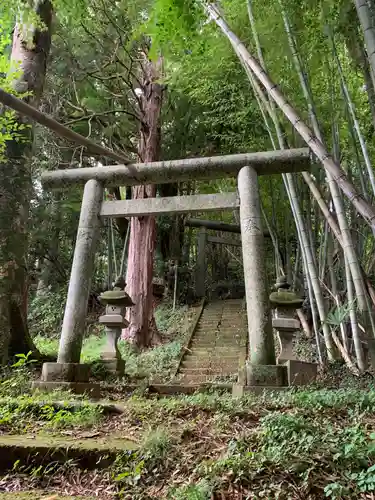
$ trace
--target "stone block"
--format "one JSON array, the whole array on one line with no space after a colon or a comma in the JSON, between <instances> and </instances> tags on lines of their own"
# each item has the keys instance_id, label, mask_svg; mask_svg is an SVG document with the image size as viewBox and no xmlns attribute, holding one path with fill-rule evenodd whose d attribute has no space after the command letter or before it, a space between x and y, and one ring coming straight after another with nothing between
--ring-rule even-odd
<instances>
[{"instance_id":1,"label":"stone block","mask_svg":"<svg viewBox=\"0 0 375 500\"><path fill-rule=\"evenodd\" d=\"M106 358L104 354L101 360L101 364L105 367L106 371L110 373L118 376L122 376L124 374L125 366L125 361L121 359L113 358Z\"/></svg>"},{"instance_id":2,"label":"stone block","mask_svg":"<svg viewBox=\"0 0 375 500\"><path fill-rule=\"evenodd\" d=\"M294 339L294 333L283 330L279 330L277 333L280 344L280 351L279 355L277 359L277 364L285 364L286 361L291 360L296 360L298 359L294 351L294 347L293 343Z\"/></svg>"},{"instance_id":3,"label":"stone block","mask_svg":"<svg viewBox=\"0 0 375 500\"><path fill-rule=\"evenodd\" d=\"M79 382L49 381L33 381L32 384L32 390L39 390L48 392L52 392L56 390L69 390L76 394L85 394L93 399L100 399L100 384L98 383Z\"/></svg>"},{"instance_id":4,"label":"stone block","mask_svg":"<svg viewBox=\"0 0 375 500\"><path fill-rule=\"evenodd\" d=\"M272 319L272 324L273 328L278 329L283 329L290 330L294 332L300 328L300 323L297 319L291 318L281 317L276 318Z\"/></svg>"},{"instance_id":5,"label":"stone block","mask_svg":"<svg viewBox=\"0 0 375 500\"><path fill-rule=\"evenodd\" d=\"M312 383L316 379L318 371L318 364L314 363L306 362L295 360L288 360L285 364L287 371L288 381L288 385L293 386L297 386L306 385Z\"/></svg>"},{"instance_id":6,"label":"stone block","mask_svg":"<svg viewBox=\"0 0 375 500\"><path fill-rule=\"evenodd\" d=\"M268 386L245 386L244 389L244 393L250 393L256 395L268 394L276 392L284 392L289 390L290 388L287 386L274 386L276 387Z\"/></svg>"},{"instance_id":7,"label":"stone block","mask_svg":"<svg viewBox=\"0 0 375 500\"><path fill-rule=\"evenodd\" d=\"M287 367L284 365L255 365L248 362L246 367L247 371L247 386L257 386L268 387L266 386L278 387L287 386Z\"/></svg>"},{"instance_id":8,"label":"stone block","mask_svg":"<svg viewBox=\"0 0 375 500\"><path fill-rule=\"evenodd\" d=\"M56 381L69 382L89 382L90 368L89 364L71 363L55 363L47 362L49 363L44 363L42 369L41 382L52 382Z\"/></svg>"},{"instance_id":9,"label":"stone block","mask_svg":"<svg viewBox=\"0 0 375 500\"><path fill-rule=\"evenodd\" d=\"M129 324L129 323L122 315L118 314L105 314L107 315L100 316L99 319L99 323L114 328L112 327L126 328Z\"/></svg>"},{"instance_id":10,"label":"stone block","mask_svg":"<svg viewBox=\"0 0 375 500\"><path fill-rule=\"evenodd\" d=\"M243 396L244 392L244 385L243 385L239 383L237 384L233 384L232 389L232 396L235 398L240 398Z\"/></svg>"},{"instance_id":11,"label":"stone block","mask_svg":"<svg viewBox=\"0 0 375 500\"><path fill-rule=\"evenodd\" d=\"M242 385L246 385L247 375L247 373L245 361L244 361L240 364L238 372L238 384Z\"/></svg>"}]
</instances>

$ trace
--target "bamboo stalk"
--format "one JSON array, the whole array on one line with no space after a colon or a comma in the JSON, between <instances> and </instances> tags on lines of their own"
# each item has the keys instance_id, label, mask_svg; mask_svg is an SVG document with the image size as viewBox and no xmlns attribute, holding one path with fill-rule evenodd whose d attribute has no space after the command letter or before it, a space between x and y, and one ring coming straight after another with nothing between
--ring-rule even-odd
<instances>
[{"instance_id":1,"label":"bamboo stalk","mask_svg":"<svg viewBox=\"0 0 375 500\"><path fill-rule=\"evenodd\" d=\"M372 189L373 195L375 195L375 177L365 141L362 134L358 120L356 114L355 106L352 100L348 89L340 60L338 56L335 42L330 29L327 27L328 34L332 47L333 54L335 59L338 71L340 78L342 92L345 98L346 104L352 120L356 134L360 144L368 175Z\"/></svg>"},{"instance_id":2,"label":"bamboo stalk","mask_svg":"<svg viewBox=\"0 0 375 500\"><path fill-rule=\"evenodd\" d=\"M371 10L366 0L353 0L356 7L359 20L362 27L367 54L374 82L375 70L375 29L372 22L372 17ZM374 88L375 91L375 85Z\"/></svg>"},{"instance_id":3,"label":"bamboo stalk","mask_svg":"<svg viewBox=\"0 0 375 500\"><path fill-rule=\"evenodd\" d=\"M348 262L358 301L361 310L366 318L368 315L368 310L366 296L366 291L357 255L353 244L352 237L349 227L341 194L333 177L330 172L326 171L328 183L336 213L342 238L344 253ZM308 110L314 133L321 143L324 144L324 142L318 121L314 103L306 72L303 69L298 53L297 47L285 9L284 9L282 0L278 0L281 6L284 23L295 66L300 80L301 87L305 97L308 106ZM358 366L364 371L364 365L363 352L356 351ZM336 160L339 156L338 151L337 134L333 134L335 151L334 153ZM371 328L367 320L366 325Z\"/></svg>"},{"instance_id":4,"label":"bamboo stalk","mask_svg":"<svg viewBox=\"0 0 375 500\"><path fill-rule=\"evenodd\" d=\"M335 350L331 335L330 329L326 321L327 318L323 295L317 273L317 271L309 241L308 235L305 227L295 187L293 178L291 174L285 174L286 182L290 195L292 209L294 214L298 232L301 238L302 249L304 253L306 261L306 264L314 293L320 319L322 324L322 328L329 359L335 359Z\"/></svg>"},{"instance_id":5,"label":"bamboo stalk","mask_svg":"<svg viewBox=\"0 0 375 500\"><path fill-rule=\"evenodd\" d=\"M215 4L210 3L205 5L206 11L229 40L236 53L240 54L243 59L256 77L266 89L268 93L304 140L334 179L351 202L369 225L375 229L375 209L359 194L354 186L347 178L340 165L334 161L324 146L315 135L311 129L306 125L296 111L288 102L278 87L270 78L254 57L250 54L244 45L232 31Z\"/></svg>"}]
</instances>

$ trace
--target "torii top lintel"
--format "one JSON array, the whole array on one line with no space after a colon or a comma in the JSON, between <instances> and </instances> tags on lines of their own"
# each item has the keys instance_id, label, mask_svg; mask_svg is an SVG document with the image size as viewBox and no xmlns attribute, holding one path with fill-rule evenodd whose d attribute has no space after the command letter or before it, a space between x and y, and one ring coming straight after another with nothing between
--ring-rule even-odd
<instances>
[{"instance_id":1,"label":"torii top lintel","mask_svg":"<svg viewBox=\"0 0 375 500\"><path fill-rule=\"evenodd\" d=\"M72 185L83 184L91 179L95 179L107 186L172 183L190 180L201 180L216 179L236 176L241 168L245 166L252 166L259 175L267 175L306 171L310 170L310 150L305 148L272 151L229 155L164 161L149 163L137 163L129 165L120 165L93 167L61 170L43 173L41 179L43 186L51 188L63 188Z\"/></svg>"}]
</instances>

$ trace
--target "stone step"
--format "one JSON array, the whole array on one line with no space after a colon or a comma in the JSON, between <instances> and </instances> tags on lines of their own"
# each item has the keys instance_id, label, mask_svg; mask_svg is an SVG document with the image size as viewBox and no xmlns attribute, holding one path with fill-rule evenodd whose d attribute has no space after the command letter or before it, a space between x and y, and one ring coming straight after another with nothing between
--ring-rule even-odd
<instances>
[{"instance_id":1,"label":"stone step","mask_svg":"<svg viewBox=\"0 0 375 500\"><path fill-rule=\"evenodd\" d=\"M12 435L4 434L0 436L0 470L4 471L13 467L15 462L19 460L21 465L28 466L47 465L53 461L63 464L70 460L74 461L79 468L88 469L105 468L112 464L120 453L136 450L138 447L137 443L116 434L110 437L106 435L95 437L89 437L90 433L78 432L76 437L67 436L62 437L32 434Z\"/></svg>"},{"instance_id":2,"label":"stone step","mask_svg":"<svg viewBox=\"0 0 375 500\"><path fill-rule=\"evenodd\" d=\"M216 375L225 376L237 373L238 369L237 365L234 367L219 369L200 369L182 368L180 372L181 374L186 376L195 375Z\"/></svg>"},{"instance_id":3,"label":"stone step","mask_svg":"<svg viewBox=\"0 0 375 500\"><path fill-rule=\"evenodd\" d=\"M242 334L246 334L247 333L245 329L244 328L235 326L229 324L227 325L221 325L217 327L211 328L213 327L207 327L203 325L199 325L196 330L196 332L227 332L229 333L234 332Z\"/></svg>"},{"instance_id":4,"label":"stone step","mask_svg":"<svg viewBox=\"0 0 375 500\"><path fill-rule=\"evenodd\" d=\"M212 360L216 362L216 361L223 360L228 361L228 362L237 360L242 353L240 352L220 355L220 354L214 352L204 356L197 356L193 353L188 355L184 358L183 362L200 363L206 360Z\"/></svg>"},{"instance_id":5,"label":"stone step","mask_svg":"<svg viewBox=\"0 0 375 500\"><path fill-rule=\"evenodd\" d=\"M239 358L234 359L230 359L214 360L209 359L203 360L199 362L189 361L183 361L180 368L180 372L184 369L206 369L211 368L215 370L221 367L226 368L239 367Z\"/></svg>"},{"instance_id":6,"label":"stone step","mask_svg":"<svg viewBox=\"0 0 375 500\"><path fill-rule=\"evenodd\" d=\"M186 352L185 356L186 358L191 357L201 358L217 356L218 357L234 357L246 354L246 349L242 347L242 348L236 346L222 347L217 346L216 348L202 349L195 348L190 350Z\"/></svg>"},{"instance_id":7,"label":"stone step","mask_svg":"<svg viewBox=\"0 0 375 500\"><path fill-rule=\"evenodd\" d=\"M194 385L204 384L209 383L215 382L215 379L219 379L227 377L230 377L232 383L237 380L237 372L229 375L214 374L206 375L202 374L192 375L194 374L186 375L181 374L177 377L175 382L179 384Z\"/></svg>"},{"instance_id":8,"label":"stone step","mask_svg":"<svg viewBox=\"0 0 375 500\"><path fill-rule=\"evenodd\" d=\"M222 341L223 343L227 343L232 341L239 342L246 339L247 338L239 335L214 335L211 333L208 333L204 334L199 334L194 337L193 340L198 341L198 340L209 341L219 343Z\"/></svg>"},{"instance_id":9,"label":"stone step","mask_svg":"<svg viewBox=\"0 0 375 500\"><path fill-rule=\"evenodd\" d=\"M215 339L193 339L190 345L190 350L195 348L204 349L218 349L216 348L227 349L232 347L239 348L247 346L245 341L241 342L234 339L229 339L225 341L221 340L220 342Z\"/></svg>"}]
</instances>

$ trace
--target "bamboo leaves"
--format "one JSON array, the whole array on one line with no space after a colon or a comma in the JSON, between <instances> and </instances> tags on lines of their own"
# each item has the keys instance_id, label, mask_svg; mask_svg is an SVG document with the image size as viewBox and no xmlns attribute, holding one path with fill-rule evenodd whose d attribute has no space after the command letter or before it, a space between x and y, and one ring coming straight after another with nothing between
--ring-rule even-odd
<instances>
[{"instance_id":1,"label":"bamboo leaves","mask_svg":"<svg viewBox=\"0 0 375 500\"><path fill-rule=\"evenodd\" d=\"M367 202L354 186L347 178L344 171L338 163L334 161L325 147L310 128L306 125L297 112L289 103L277 85L271 79L258 62L248 51L244 45L230 28L216 4L210 3L205 6L207 12L230 42L236 53L239 57L252 72L256 79L263 85L267 92L291 123L293 127L304 140L324 166L356 209L363 217L369 225L375 229L375 210L373 206Z\"/></svg>"}]
</instances>

